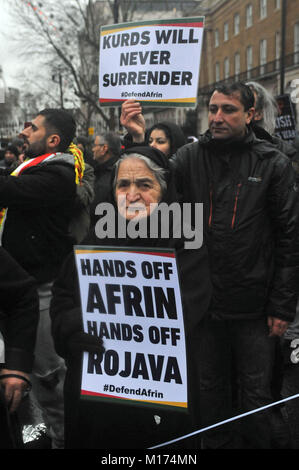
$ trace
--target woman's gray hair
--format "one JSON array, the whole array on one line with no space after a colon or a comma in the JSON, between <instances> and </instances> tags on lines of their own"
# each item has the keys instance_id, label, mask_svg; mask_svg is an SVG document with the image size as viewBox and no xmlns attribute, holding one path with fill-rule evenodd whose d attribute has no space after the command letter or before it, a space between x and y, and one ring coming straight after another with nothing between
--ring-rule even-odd
<instances>
[{"instance_id":1,"label":"woman's gray hair","mask_svg":"<svg viewBox=\"0 0 299 470\"><path fill-rule=\"evenodd\" d=\"M263 86L256 82L252 81L246 83L247 87L248 85L256 95L255 112L261 112L263 117L261 120L257 121L259 125L265 129L268 133L273 134L275 129L275 122L278 112L277 104L275 99Z\"/></svg>"},{"instance_id":2,"label":"woman's gray hair","mask_svg":"<svg viewBox=\"0 0 299 470\"><path fill-rule=\"evenodd\" d=\"M166 194L165 193L167 189L167 184L165 178L165 170L157 165L156 163L149 158L143 155L136 153L132 153L128 154L123 154L119 160L115 164L115 175L113 183L113 191L115 192L119 167L121 162L129 158L136 158L144 161L148 168L153 173L157 180L161 188L162 194Z\"/></svg>"}]
</instances>

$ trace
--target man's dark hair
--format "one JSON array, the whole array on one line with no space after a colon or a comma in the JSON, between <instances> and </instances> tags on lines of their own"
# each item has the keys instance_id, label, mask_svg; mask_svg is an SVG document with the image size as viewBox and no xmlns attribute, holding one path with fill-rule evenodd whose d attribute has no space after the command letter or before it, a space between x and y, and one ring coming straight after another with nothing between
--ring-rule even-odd
<instances>
[{"instance_id":1,"label":"man's dark hair","mask_svg":"<svg viewBox=\"0 0 299 470\"><path fill-rule=\"evenodd\" d=\"M233 94L234 93L239 93L240 95L240 102L243 104L245 112L246 111L253 107L254 107L254 95L250 87L245 84L241 82L235 82L231 84L226 84L217 86L214 91L216 91L223 94L228 96Z\"/></svg>"},{"instance_id":2,"label":"man's dark hair","mask_svg":"<svg viewBox=\"0 0 299 470\"><path fill-rule=\"evenodd\" d=\"M8 151L9 151L14 154L17 159L19 155L19 152L16 146L15 146L11 144L7 144L9 145L5 148L5 152Z\"/></svg>"},{"instance_id":3,"label":"man's dark hair","mask_svg":"<svg viewBox=\"0 0 299 470\"><path fill-rule=\"evenodd\" d=\"M85 150L88 145L89 147L90 142L88 138L89 137L82 136L78 136L76 139L76 143L78 144L82 144Z\"/></svg>"},{"instance_id":4,"label":"man's dark hair","mask_svg":"<svg viewBox=\"0 0 299 470\"><path fill-rule=\"evenodd\" d=\"M54 133L58 134L60 138L60 142L57 150L61 152L65 152L71 143L74 138L76 131L76 125L75 121L73 117L70 113L65 110L61 109L56 109L46 108L37 114L45 117L45 127L48 134Z\"/></svg>"},{"instance_id":5,"label":"man's dark hair","mask_svg":"<svg viewBox=\"0 0 299 470\"><path fill-rule=\"evenodd\" d=\"M102 142L107 144L110 152L113 156L118 156L120 155L121 147L121 140L119 135L115 133L111 132L107 132L109 133L100 134L104 142Z\"/></svg>"}]
</instances>

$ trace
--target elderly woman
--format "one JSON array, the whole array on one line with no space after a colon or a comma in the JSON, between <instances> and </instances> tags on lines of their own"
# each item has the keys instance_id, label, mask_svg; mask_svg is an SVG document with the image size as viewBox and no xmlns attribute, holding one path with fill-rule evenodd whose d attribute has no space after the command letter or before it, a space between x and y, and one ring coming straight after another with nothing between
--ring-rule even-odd
<instances>
[{"instance_id":1,"label":"elderly woman","mask_svg":"<svg viewBox=\"0 0 299 470\"><path fill-rule=\"evenodd\" d=\"M52 329L57 352L65 358L68 369L65 386L66 448L94 448L101 449L147 448L192 431L197 424L195 418L196 366L196 346L201 321L208 308L211 291L207 253L205 247L195 249L185 249L183 235L179 238L175 236L176 219L171 224L169 237L163 238L160 232L151 237L148 232L142 234L143 238L131 239L127 233L127 238L104 239L98 229L92 231L83 244L135 247L167 247L175 249L176 253L180 278L186 335L189 376L189 392L190 414L186 416L182 413L158 411L130 406L129 402L125 405L83 401L79 400L80 388L81 360L83 351L103 353L103 344L97 338L82 331L82 316L79 291L74 256L68 257L53 289L53 300L51 305ZM119 214L128 225L133 218L141 223L152 218L157 206L163 202L170 204L177 199L167 157L157 149L148 147L134 147L121 157L115 168L111 186L111 201L115 206L115 225L119 220ZM190 442L183 441L178 447L186 448L190 446ZM154 419L154 414L159 414L160 422Z\"/></svg>"}]
</instances>

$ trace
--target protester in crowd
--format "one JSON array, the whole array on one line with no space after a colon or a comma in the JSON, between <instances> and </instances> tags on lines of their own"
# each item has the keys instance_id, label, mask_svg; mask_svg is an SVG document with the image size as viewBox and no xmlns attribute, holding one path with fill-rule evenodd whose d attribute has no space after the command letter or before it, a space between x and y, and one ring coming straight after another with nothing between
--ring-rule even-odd
<instances>
[{"instance_id":1,"label":"protester in crowd","mask_svg":"<svg viewBox=\"0 0 299 470\"><path fill-rule=\"evenodd\" d=\"M53 298L51 304L52 331L57 352L66 359L67 371L65 386L66 433L66 448L99 448L103 449L144 448L182 435L193 430L196 425L193 409L198 392L195 367L193 363L198 354L201 324L209 306L211 290L207 252L205 246L195 249L185 249L183 233L180 237L175 237L175 223L162 217L156 237L147 232L143 238L131 239L128 233L126 238L106 238L98 231L93 230L84 243L88 245L125 246L132 249L135 247L174 248L176 253L180 280L186 332L187 353L189 373L189 414L166 412L162 409L136 408L126 401L126 405L79 401L80 390L81 352L86 351L102 354L105 341L86 333L82 332L82 315L77 275L73 254L69 257L53 287ZM115 217L111 223L118 227L119 216L126 219L127 224L133 219L132 213L138 203L138 217L142 219L146 217L148 223L153 215L150 204L159 204L163 202L169 205L177 199L168 159L163 153L154 148L137 146L124 152L126 152L116 164L112 177L113 189L109 200L115 206ZM194 442L184 441L177 444L182 448L193 446ZM170 234L167 238L161 236L164 224L166 224ZM126 200L125 207L120 204L118 198L121 194ZM153 418L156 413L161 420L160 424ZM198 234L202 227L197 227Z\"/></svg>"},{"instance_id":2,"label":"protester in crowd","mask_svg":"<svg viewBox=\"0 0 299 470\"><path fill-rule=\"evenodd\" d=\"M178 149L187 143L186 139L182 130L179 126L174 123L170 122L160 122L153 125L148 131L146 135L146 143L150 146L157 148L169 157L175 153Z\"/></svg>"},{"instance_id":3,"label":"protester in crowd","mask_svg":"<svg viewBox=\"0 0 299 470\"><path fill-rule=\"evenodd\" d=\"M276 100L268 90L257 82L251 81L245 84L250 87L253 92L254 96L255 104L255 110L253 120L253 124L257 124L265 130L268 134L273 135L275 130L275 121L278 114L278 110Z\"/></svg>"},{"instance_id":4,"label":"protester in crowd","mask_svg":"<svg viewBox=\"0 0 299 470\"><path fill-rule=\"evenodd\" d=\"M38 307L38 299L36 281L23 270L19 264L0 246L0 449L6 449L22 447L21 429L18 424L16 412L23 398L31 387L30 374L32 370L39 312Z\"/></svg>"},{"instance_id":5,"label":"protester in crowd","mask_svg":"<svg viewBox=\"0 0 299 470\"><path fill-rule=\"evenodd\" d=\"M4 208L1 213L2 245L27 272L37 280L40 303L40 314L32 379L34 392L44 412L45 422L51 434L53 448L63 448L63 396L62 391L65 369L64 361L55 352L50 331L49 305L52 284L66 255L72 250L74 241L69 231L70 224L73 213L76 195L76 185L81 183L84 169L84 164L81 152L75 150L75 157L68 149L75 134L76 125L74 119L67 111L58 109L47 109L40 112L37 116L21 133L24 142L26 161L8 176L3 169L0 173L0 207Z\"/></svg>"},{"instance_id":6,"label":"protester in crowd","mask_svg":"<svg viewBox=\"0 0 299 470\"><path fill-rule=\"evenodd\" d=\"M252 122L252 128L255 134L258 138L266 140L290 158L294 162L297 160L296 155L296 150L294 146L274 135L275 127L275 121L278 114L278 108L274 97L263 86L256 82L251 81L246 84L253 90L254 98L255 113ZM296 163L293 168L296 170Z\"/></svg>"},{"instance_id":7,"label":"protester in crowd","mask_svg":"<svg viewBox=\"0 0 299 470\"><path fill-rule=\"evenodd\" d=\"M77 137L75 141L77 146L83 153L84 161L89 165L93 167L94 165L93 154L91 150L91 146L89 138L81 135Z\"/></svg>"},{"instance_id":8,"label":"protester in crowd","mask_svg":"<svg viewBox=\"0 0 299 470\"><path fill-rule=\"evenodd\" d=\"M91 220L91 227L94 227L98 219L98 215L96 215L96 208L99 203L104 202L109 198L111 187L111 175L114 165L120 156L121 148L121 140L119 135L112 132L97 135L95 138L92 150L93 151L95 179L94 188L95 195L90 208Z\"/></svg>"},{"instance_id":9,"label":"protester in crowd","mask_svg":"<svg viewBox=\"0 0 299 470\"><path fill-rule=\"evenodd\" d=\"M17 149L19 153L19 154L23 153L23 149L24 141L19 137L14 137L11 142L11 145L15 146Z\"/></svg>"},{"instance_id":10,"label":"protester in crowd","mask_svg":"<svg viewBox=\"0 0 299 470\"><path fill-rule=\"evenodd\" d=\"M198 142L182 147L170 161L176 174L176 187L184 202L203 202L205 238L208 246L212 275L213 295L208 317L203 324L198 359L201 392L199 401L202 426L209 426L231 417L234 412L247 412L272 403L270 388L273 361L274 337L283 335L294 317L297 299L298 247L298 194L295 182L296 176L289 159L266 141L257 139L250 127L254 114L254 97L250 88L242 83L235 83L231 85L216 88L209 101L209 130L199 138ZM270 448L269 414L266 410L249 416L239 421L211 429L203 435L203 448ZM122 119L123 124L136 140L144 138L144 119L141 113L141 107L136 106L129 114L123 106ZM232 410L231 381L231 369L236 371L238 382L238 410ZM233 432L236 425L239 432Z\"/></svg>"},{"instance_id":11,"label":"protester in crowd","mask_svg":"<svg viewBox=\"0 0 299 470\"><path fill-rule=\"evenodd\" d=\"M155 124L146 132L144 118L140 122L138 122L137 133L134 133L134 128L130 129L129 135L125 137L124 142L126 147L130 147L134 143L143 143L145 140L145 144L157 148L161 151L168 157L174 154L179 148L187 143L187 141L181 128L173 122L160 122ZM134 100L128 100L123 103L122 108L123 112L119 122L126 127L122 117L125 112L129 117L131 112L135 115L136 106L140 107L140 104ZM141 125L143 129L143 134L139 135L139 125Z\"/></svg>"},{"instance_id":12,"label":"protester in crowd","mask_svg":"<svg viewBox=\"0 0 299 470\"><path fill-rule=\"evenodd\" d=\"M299 307L297 303L296 315L295 320L289 324L288 328L285 333L281 338L277 338L277 342L273 381L273 390L274 400L278 401L282 398L287 398L298 393L299 387L299 370L294 353L294 348L291 347L292 342L298 340L299 345ZM255 110L253 131L261 138L264 138L282 151L287 156L292 160L293 166L298 176L299 172L297 164L297 152L296 147L273 135L275 128L275 120L278 113L275 99L263 86L255 82L248 82L247 85L253 90L255 101ZM274 434L278 436L278 440L283 441L285 446L291 445L292 448L299 448L299 407L298 400L289 400L280 408L275 408L273 416L275 419L273 424ZM280 413L281 411L288 426L287 430L280 419Z\"/></svg>"},{"instance_id":13,"label":"protester in crowd","mask_svg":"<svg viewBox=\"0 0 299 470\"><path fill-rule=\"evenodd\" d=\"M1 162L1 168L7 169L8 170L13 169L18 165L18 161L19 153L16 147L12 145L8 145L5 150L4 154L4 158Z\"/></svg>"},{"instance_id":14,"label":"protester in crowd","mask_svg":"<svg viewBox=\"0 0 299 470\"><path fill-rule=\"evenodd\" d=\"M18 160L19 164L24 162L24 140L19 137L14 137L11 142L11 145L15 146L17 149L19 154L18 156Z\"/></svg>"}]
</instances>

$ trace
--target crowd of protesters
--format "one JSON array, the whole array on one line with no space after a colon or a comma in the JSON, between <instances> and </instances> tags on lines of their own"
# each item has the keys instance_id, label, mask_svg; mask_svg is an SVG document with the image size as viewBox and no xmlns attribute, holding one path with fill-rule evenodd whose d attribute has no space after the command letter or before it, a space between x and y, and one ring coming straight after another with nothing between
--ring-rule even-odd
<instances>
[{"instance_id":1,"label":"crowd of protesters","mask_svg":"<svg viewBox=\"0 0 299 470\"><path fill-rule=\"evenodd\" d=\"M22 432L25 424L36 424L36 413L44 424L47 443L39 445L55 449L85 448L106 449L143 449L210 426L209 430L172 445L176 448L197 449L256 449L299 448L299 398L281 401L299 393L299 308L297 304L299 279L299 233L298 150L274 136L274 123L277 111L273 97L257 82L231 84L215 89L209 101L209 129L189 144L181 128L172 122L160 122L146 130L141 104L132 99L123 103L120 121L125 133L124 137L112 132L103 132L90 139L76 135L76 121L67 111L60 109L43 109L19 135L9 143L0 162L0 234L1 238L0 299L0 340L4 340L4 353L0 371L0 448L26 448ZM175 248L181 280L181 291L186 332L186 350L188 365L188 414L140 409L130 405L104 404L79 400L82 352L87 351L102 357L105 353L105 340L84 332L78 282L72 247L78 244L166 248ZM129 208L141 204L145 209L142 217L152 217L150 203L204 203L203 245L196 249L184 249L184 239L167 238L105 239L95 233L98 203L109 202L114 205L116 217L111 223L117 225L119 214L128 222L131 218ZM122 212L116 201L120 193L126 197L126 210ZM249 416L229 421L232 417L245 413ZM212 426L227 419L226 425ZM277 401L281 404L272 407L266 406Z\"/></svg>"}]
</instances>

